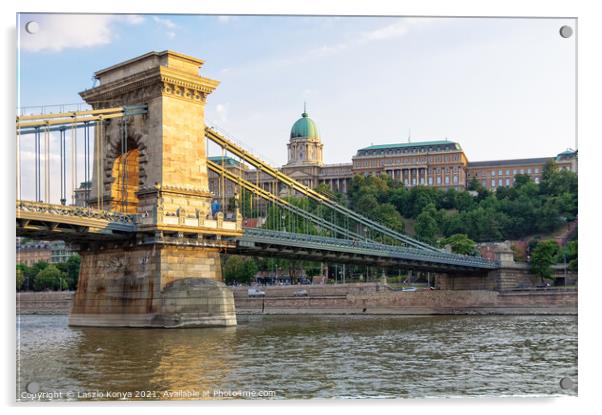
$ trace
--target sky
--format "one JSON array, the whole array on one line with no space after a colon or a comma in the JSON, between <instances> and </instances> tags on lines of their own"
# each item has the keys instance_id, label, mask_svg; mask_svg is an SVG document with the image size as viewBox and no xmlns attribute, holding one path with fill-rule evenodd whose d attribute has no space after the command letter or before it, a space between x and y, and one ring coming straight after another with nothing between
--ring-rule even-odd
<instances>
[{"instance_id":1,"label":"sky","mask_svg":"<svg viewBox=\"0 0 602 415\"><path fill-rule=\"evenodd\" d=\"M222 82L207 99L206 122L218 126L266 160L278 166L286 163L286 146L292 125L300 116L306 101L308 114L316 122L324 145L324 163L348 163L359 148L375 144L414 142L446 138L461 144L470 161L553 156L568 148L575 148L575 64L576 36L566 39L558 34L562 25L576 26L573 19L443 18L274 16L125 15L44 15L24 14L18 15L18 106L80 103L78 92L93 86L93 72L148 52L169 49L205 60L200 75ZM39 31L32 35L23 29L30 20L39 23Z\"/></svg>"}]
</instances>

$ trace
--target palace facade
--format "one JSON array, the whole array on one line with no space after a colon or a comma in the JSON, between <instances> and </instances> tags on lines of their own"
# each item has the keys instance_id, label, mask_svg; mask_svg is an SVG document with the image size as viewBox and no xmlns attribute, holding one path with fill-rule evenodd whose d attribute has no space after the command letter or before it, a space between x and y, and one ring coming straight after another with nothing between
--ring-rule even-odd
<instances>
[{"instance_id":1,"label":"palace facade","mask_svg":"<svg viewBox=\"0 0 602 415\"><path fill-rule=\"evenodd\" d=\"M395 144L378 144L359 149L350 163L332 164L323 164L323 147L316 123L308 115L305 109L299 119L293 124L287 145L288 155L287 163L280 168L283 173L312 188L324 183L334 191L346 193L350 186L352 178L355 174L368 175L388 174L393 180L401 182L407 187L422 186L460 190L465 189L473 178L477 180L487 189L494 190L498 187L512 186L517 174L529 175L537 184L540 180L544 165L550 161L555 161L560 168L577 173L577 151L569 149L553 157L548 157L506 160L469 161L460 144L447 139L411 142ZM288 191L271 176L254 170L232 158L217 156L210 159L268 191L283 196ZM227 181L222 183L217 174L210 172L209 177L210 190L216 195L221 195L221 186L225 189L224 198L234 197L236 185Z\"/></svg>"}]
</instances>

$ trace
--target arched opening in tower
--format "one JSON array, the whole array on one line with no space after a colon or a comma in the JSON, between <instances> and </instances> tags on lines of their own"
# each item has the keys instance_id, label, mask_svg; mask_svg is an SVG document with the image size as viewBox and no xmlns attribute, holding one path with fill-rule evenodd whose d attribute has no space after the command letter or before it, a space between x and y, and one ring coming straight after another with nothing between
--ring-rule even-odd
<instances>
[{"instance_id":1,"label":"arched opening in tower","mask_svg":"<svg viewBox=\"0 0 602 415\"><path fill-rule=\"evenodd\" d=\"M111 189L111 196L112 210L133 214L137 213L138 201L137 193L139 189L140 171L139 163L140 153L139 148L132 148L126 152L121 154L115 159L112 170L113 183Z\"/></svg>"}]
</instances>

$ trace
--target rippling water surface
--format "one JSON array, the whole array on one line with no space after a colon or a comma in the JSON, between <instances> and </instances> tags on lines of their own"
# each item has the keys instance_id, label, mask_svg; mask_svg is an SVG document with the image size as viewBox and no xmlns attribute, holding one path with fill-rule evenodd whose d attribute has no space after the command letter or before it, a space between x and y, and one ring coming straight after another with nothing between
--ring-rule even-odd
<instances>
[{"instance_id":1,"label":"rippling water surface","mask_svg":"<svg viewBox=\"0 0 602 415\"><path fill-rule=\"evenodd\" d=\"M321 398L374 398L576 394L575 389L564 390L559 387L560 378L567 377L577 381L577 316L443 316L409 317L371 316L359 317L263 316L240 318L238 327L215 329L125 329L69 328L66 316L19 316L18 320L17 383L17 399L28 400L27 388L41 392L61 392L59 399L119 399L129 392L153 399L259 398L258 393L278 399ZM107 397L107 391L123 395Z\"/></svg>"}]
</instances>

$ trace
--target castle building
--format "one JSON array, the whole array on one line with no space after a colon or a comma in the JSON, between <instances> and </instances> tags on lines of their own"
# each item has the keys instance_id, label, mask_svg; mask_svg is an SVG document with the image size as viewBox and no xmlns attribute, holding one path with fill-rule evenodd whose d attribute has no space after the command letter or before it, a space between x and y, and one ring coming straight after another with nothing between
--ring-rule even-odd
<instances>
[{"instance_id":1,"label":"castle building","mask_svg":"<svg viewBox=\"0 0 602 415\"><path fill-rule=\"evenodd\" d=\"M423 186L428 186L447 189L452 188L459 190L466 187L466 167L468 162L460 144L446 140L433 140L413 143L374 145L360 149L353 158L353 174L380 174L384 173L390 176L393 180L402 182L406 187Z\"/></svg>"},{"instance_id":2,"label":"castle building","mask_svg":"<svg viewBox=\"0 0 602 415\"><path fill-rule=\"evenodd\" d=\"M323 147L317 126L305 110L292 126L287 147L288 155L287 162L279 170L307 186L314 188L323 183L336 192L347 193L354 175L375 175L386 174L394 180L402 183L407 187L423 186L461 190L466 189L471 180L476 179L485 188L492 190L513 185L516 174L529 175L537 184L541 180L543 169L547 162L554 160L561 169L577 172L577 151L569 149L553 157L504 160L478 161L469 161L460 144L446 139L390 144L377 144L359 149L350 163L332 164L323 164ZM239 174L270 192L282 196L288 195L287 190L270 175L254 170L232 158L218 156L209 158L234 173ZM236 184L226 182L222 183L217 174L210 172L209 177L210 190L221 197L221 186L225 189L225 198L233 197L236 192Z\"/></svg>"}]
</instances>

